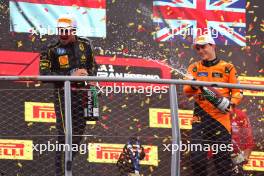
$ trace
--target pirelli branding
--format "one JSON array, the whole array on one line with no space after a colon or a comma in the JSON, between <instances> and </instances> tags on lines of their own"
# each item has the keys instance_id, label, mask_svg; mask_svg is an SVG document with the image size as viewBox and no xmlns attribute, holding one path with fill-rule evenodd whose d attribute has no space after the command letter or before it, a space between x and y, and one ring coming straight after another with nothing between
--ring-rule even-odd
<instances>
[{"instance_id":1,"label":"pirelli branding","mask_svg":"<svg viewBox=\"0 0 264 176\"><path fill-rule=\"evenodd\" d=\"M32 147L33 145L33 141L29 140L18 140L4 139L0 139L0 159L20 160L33 160L33 151Z\"/></svg>"},{"instance_id":2,"label":"pirelli branding","mask_svg":"<svg viewBox=\"0 0 264 176\"><path fill-rule=\"evenodd\" d=\"M56 116L54 108L54 104L53 103L49 103L31 102L25 102L25 121L32 122L42 122L55 123L56 121Z\"/></svg>"},{"instance_id":3,"label":"pirelli branding","mask_svg":"<svg viewBox=\"0 0 264 176\"><path fill-rule=\"evenodd\" d=\"M253 151L250 156L249 159L248 163L243 166L244 171L245 170L252 171L263 171L264 173L264 152L261 152Z\"/></svg>"},{"instance_id":4,"label":"pirelli branding","mask_svg":"<svg viewBox=\"0 0 264 176\"><path fill-rule=\"evenodd\" d=\"M149 123L150 127L157 128L171 128L171 118L170 109L151 108L149 108ZM178 113L179 111L180 128L183 129L192 129L192 123L191 125L192 120L193 112L192 110L179 110Z\"/></svg>"},{"instance_id":5,"label":"pirelli branding","mask_svg":"<svg viewBox=\"0 0 264 176\"><path fill-rule=\"evenodd\" d=\"M102 163L116 163L122 151L125 144L116 144L96 143L92 143L96 146L99 146L96 148L92 148L89 150L88 159L89 162ZM146 156L145 156L144 160L140 161L140 164L145 165L149 165L158 166L158 150L157 146L151 146L143 145ZM100 150L97 149L100 148Z\"/></svg>"},{"instance_id":6,"label":"pirelli branding","mask_svg":"<svg viewBox=\"0 0 264 176\"><path fill-rule=\"evenodd\" d=\"M251 77L239 76L238 79L241 84L259 85L264 85L264 78L258 77ZM260 91L248 90L243 90L243 95L248 96L264 96L264 91Z\"/></svg>"}]
</instances>

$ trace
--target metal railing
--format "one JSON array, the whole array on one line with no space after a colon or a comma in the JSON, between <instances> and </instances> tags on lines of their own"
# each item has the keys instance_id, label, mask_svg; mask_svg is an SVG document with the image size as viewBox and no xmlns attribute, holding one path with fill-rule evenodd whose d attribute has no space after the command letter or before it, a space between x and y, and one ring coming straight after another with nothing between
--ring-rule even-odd
<instances>
[{"instance_id":1,"label":"metal railing","mask_svg":"<svg viewBox=\"0 0 264 176\"><path fill-rule=\"evenodd\" d=\"M58 81L64 82L64 90L65 98L64 96L65 104L65 124L66 128L65 143L71 145L72 143L72 129L71 106L71 81L93 81L97 82L101 81L108 82L126 82L149 83L166 84L170 85L169 94L170 101L170 105L172 130L172 144L180 145L181 138L180 131L178 113L178 107L177 92L176 85L182 85L205 86L220 87L253 90L264 91L264 86L260 85L252 85L234 84L214 82L191 81L187 80L158 79L142 79L126 78L88 77L66 76L39 76L35 77L29 76L25 76L21 77L17 76L0 76L0 81L49 81L53 82ZM171 159L171 176L180 176L180 149L176 152L172 152ZM72 150L65 152L65 176L72 176Z\"/></svg>"}]
</instances>

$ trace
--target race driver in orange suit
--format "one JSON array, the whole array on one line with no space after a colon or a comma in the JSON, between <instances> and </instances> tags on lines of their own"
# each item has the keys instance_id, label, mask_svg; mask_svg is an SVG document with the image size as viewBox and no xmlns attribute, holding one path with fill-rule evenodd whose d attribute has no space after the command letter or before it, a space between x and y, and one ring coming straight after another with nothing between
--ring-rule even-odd
<instances>
[{"instance_id":1,"label":"race driver in orange suit","mask_svg":"<svg viewBox=\"0 0 264 176\"><path fill-rule=\"evenodd\" d=\"M222 146L222 149L227 151L218 151L218 153L214 155L213 160L217 174L220 176L228 176L232 175L232 165L231 154L229 144L231 144L231 130L230 111L232 107L239 104L242 98L242 93L240 89L215 88L217 91L221 101L216 105L209 101L204 94L204 88L195 86L185 85L184 88L184 93L189 96L193 96L195 101L194 108L194 112L191 135L191 140L192 144L206 144ZM238 83L237 78L237 73L234 65L218 58L217 58L215 50L215 43L213 39L210 35L199 35L194 42L194 47L201 59L201 60L192 64L188 68L188 72L193 79L193 80L214 82L233 83ZM207 176L207 151L191 151L190 159L193 173L196 176ZM224 149L223 144L227 147Z\"/></svg>"}]
</instances>

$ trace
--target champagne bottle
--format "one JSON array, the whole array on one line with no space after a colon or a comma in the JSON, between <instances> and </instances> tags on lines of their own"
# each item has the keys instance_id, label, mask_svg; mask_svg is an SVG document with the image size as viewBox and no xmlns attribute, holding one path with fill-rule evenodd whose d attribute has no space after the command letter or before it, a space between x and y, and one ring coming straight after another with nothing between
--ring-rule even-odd
<instances>
[{"instance_id":1,"label":"champagne bottle","mask_svg":"<svg viewBox=\"0 0 264 176\"><path fill-rule=\"evenodd\" d=\"M97 90L95 86L90 86L88 90L87 91L87 98L86 107L84 109L84 116L87 120L91 121L95 121L99 119L99 103Z\"/></svg>"},{"instance_id":2,"label":"champagne bottle","mask_svg":"<svg viewBox=\"0 0 264 176\"><path fill-rule=\"evenodd\" d=\"M97 90L95 86L91 86L91 90L93 97L93 117L97 119L99 118L99 102Z\"/></svg>"},{"instance_id":3,"label":"champagne bottle","mask_svg":"<svg viewBox=\"0 0 264 176\"><path fill-rule=\"evenodd\" d=\"M216 107L221 103L221 98L218 97L216 92L215 89L208 87L200 87L200 88L202 92L202 96L203 94L204 98L210 102Z\"/></svg>"},{"instance_id":4,"label":"champagne bottle","mask_svg":"<svg viewBox=\"0 0 264 176\"><path fill-rule=\"evenodd\" d=\"M224 113L225 113L229 112L230 102L228 98L224 97L221 96L217 91L217 90L211 87L200 87L202 94L206 100L207 100L217 108L223 112Z\"/></svg>"}]
</instances>

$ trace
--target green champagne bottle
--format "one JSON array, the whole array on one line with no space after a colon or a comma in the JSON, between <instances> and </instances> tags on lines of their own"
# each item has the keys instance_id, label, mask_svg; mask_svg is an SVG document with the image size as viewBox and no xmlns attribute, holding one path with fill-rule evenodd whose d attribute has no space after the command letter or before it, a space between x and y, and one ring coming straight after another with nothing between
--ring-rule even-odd
<instances>
[{"instance_id":1,"label":"green champagne bottle","mask_svg":"<svg viewBox=\"0 0 264 176\"><path fill-rule=\"evenodd\" d=\"M89 121L95 121L99 120L99 103L98 94L97 90L95 86L90 86L88 90L87 91L87 100L86 107L84 109L84 117Z\"/></svg>"},{"instance_id":2,"label":"green champagne bottle","mask_svg":"<svg viewBox=\"0 0 264 176\"><path fill-rule=\"evenodd\" d=\"M212 87L200 87L200 89L204 98L207 100L217 108L224 113L225 113L229 112L230 104L231 106L229 99L220 95L217 91L217 90Z\"/></svg>"}]
</instances>

